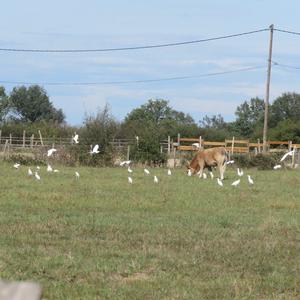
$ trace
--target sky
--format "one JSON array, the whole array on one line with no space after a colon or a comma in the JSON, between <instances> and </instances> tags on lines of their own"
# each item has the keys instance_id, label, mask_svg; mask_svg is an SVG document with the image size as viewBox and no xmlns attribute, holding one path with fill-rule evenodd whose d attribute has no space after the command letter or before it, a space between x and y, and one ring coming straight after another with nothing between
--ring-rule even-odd
<instances>
[{"instance_id":1,"label":"sky","mask_svg":"<svg viewBox=\"0 0 300 300\"><path fill-rule=\"evenodd\" d=\"M198 122L206 115L221 114L227 122L233 120L236 107L243 102L255 97L264 98L269 40L269 32L265 31L250 35L202 43L172 47L126 51L82 53L44 53L0 52L0 81L18 82L59 83L74 83L118 81L131 81L184 76L196 76L209 73L228 71L251 67L263 67L252 71L187 79L156 82L109 85L102 84L90 86L68 86L43 85L55 107L63 109L68 123L72 125L81 125L85 115L94 113L106 104L110 106L111 112L120 122L133 109L147 102L148 99L166 99L174 109L188 113ZM1 3L0 34L0 48L47 49L79 49L114 48L177 42L209 38L267 28L273 23L275 28L300 32L300 1L286 1L256 0L248 1L228 0L224 1L218 0L203 1L199 0L154 0L150 1L134 0L127 1L75 0L25 0L12 0ZM273 61L290 66L300 67L300 36L274 31ZM272 69L270 96L271 102L284 92L299 92L299 80L300 70L275 65ZM16 84L0 82L9 93Z\"/></svg>"}]
</instances>

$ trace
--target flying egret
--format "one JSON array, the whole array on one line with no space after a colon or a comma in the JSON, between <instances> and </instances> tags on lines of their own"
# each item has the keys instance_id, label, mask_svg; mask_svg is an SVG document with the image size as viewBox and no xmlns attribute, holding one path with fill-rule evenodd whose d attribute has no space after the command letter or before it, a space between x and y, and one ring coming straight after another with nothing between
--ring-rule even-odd
<instances>
[{"instance_id":1,"label":"flying egret","mask_svg":"<svg viewBox=\"0 0 300 300\"><path fill-rule=\"evenodd\" d=\"M79 136L75 131L73 139L73 142L74 140L75 144L78 144L80 142L78 140Z\"/></svg>"},{"instance_id":2,"label":"flying egret","mask_svg":"<svg viewBox=\"0 0 300 300\"><path fill-rule=\"evenodd\" d=\"M275 165L273 168L274 170L282 168L282 166L280 165Z\"/></svg>"},{"instance_id":3,"label":"flying egret","mask_svg":"<svg viewBox=\"0 0 300 300\"><path fill-rule=\"evenodd\" d=\"M130 167L130 165L127 170L128 170L129 173L132 173L133 171Z\"/></svg>"},{"instance_id":4,"label":"flying egret","mask_svg":"<svg viewBox=\"0 0 300 300\"><path fill-rule=\"evenodd\" d=\"M247 175L249 184L253 185L254 183L254 182L250 175Z\"/></svg>"},{"instance_id":5,"label":"flying egret","mask_svg":"<svg viewBox=\"0 0 300 300\"><path fill-rule=\"evenodd\" d=\"M38 173L36 171L35 173L35 177L38 181L39 180L41 179Z\"/></svg>"},{"instance_id":6,"label":"flying egret","mask_svg":"<svg viewBox=\"0 0 300 300\"><path fill-rule=\"evenodd\" d=\"M93 154L98 154L99 153L98 148L99 150L99 146L97 143L90 152L91 156ZM91 146L92 148L92 145Z\"/></svg>"},{"instance_id":7,"label":"flying egret","mask_svg":"<svg viewBox=\"0 0 300 300\"><path fill-rule=\"evenodd\" d=\"M188 176L192 176L192 171L189 169L187 174Z\"/></svg>"},{"instance_id":8,"label":"flying egret","mask_svg":"<svg viewBox=\"0 0 300 300\"><path fill-rule=\"evenodd\" d=\"M212 180L214 177L214 176L213 172L210 171L209 173Z\"/></svg>"},{"instance_id":9,"label":"flying egret","mask_svg":"<svg viewBox=\"0 0 300 300\"><path fill-rule=\"evenodd\" d=\"M172 174L170 169L168 169L167 174L169 176L173 175Z\"/></svg>"},{"instance_id":10,"label":"flying egret","mask_svg":"<svg viewBox=\"0 0 300 300\"><path fill-rule=\"evenodd\" d=\"M148 174L149 176L150 172L148 169L144 168L144 172L147 176Z\"/></svg>"},{"instance_id":11,"label":"flying egret","mask_svg":"<svg viewBox=\"0 0 300 300\"><path fill-rule=\"evenodd\" d=\"M223 184L222 179L221 181L218 177L217 179L217 182L219 186L223 187Z\"/></svg>"},{"instance_id":12,"label":"flying egret","mask_svg":"<svg viewBox=\"0 0 300 300\"><path fill-rule=\"evenodd\" d=\"M128 177L128 183L131 184L133 183L133 181L131 177Z\"/></svg>"},{"instance_id":13,"label":"flying egret","mask_svg":"<svg viewBox=\"0 0 300 300\"><path fill-rule=\"evenodd\" d=\"M242 169L237 168L237 172L238 176L241 176L239 177L243 176L244 173Z\"/></svg>"},{"instance_id":14,"label":"flying egret","mask_svg":"<svg viewBox=\"0 0 300 300\"><path fill-rule=\"evenodd\" d=\"M154 183L158 183L158 179L156 175L154 177Z\"/></svg>"},{"instance_id":15,"label":"flying egret","mask_svg":"<svg viewBox=\"0 0 300 300\"><path fill-rule=\"evenodd\" d=\"M32 170L29 168L28 169L28 176L32 176L33 174Z\"/></svg>"},{"instance_id":16,"label":"flying egret","mask_svg":"<svg viewBox=\"0 0 300 300\"><path fill-rule=\"evenodd\" d=\"M12 166L16 169L18 169L20 167L20 163L16 163Z\"/></svg>"},{"instance_id":17,"label":"flying egret","mask_svg":"<svg viewBox=\"0 0 300 300\"><path fill-rule=\"evenodd\" d=\"M226 162L227 165L235 163L234 162L234 160L231 160Z\"/></svg>"},{"instance_id":18,"label":"flying egret","mask_svg":"<svg viewBox=\"0 0 300 300\"><path fill-rule=\"evenodd\" d=\"M129 160L125 161L122 161L120 164L121 167L125 165L128 166L130 165L131 161Z\"/></svg>"},{"instance_id":19,"label":"flying egret","mask_svg":"<svg viewBox=\"0 0 300 300\"><path fill-rule=\"evenodd\" d=\"M53 155L53 153L57 151L55 148L52 148L47 151L47 156L49 157Z\"/></svg>"},{"instance_id":20,"label":"flying egret","mask_svg":"<svg viewBox=\"0 0 300 300\"><path fill-rule=\"evenodd\" d=\"M47 172L52 172L53 170L50 164L48 164L47 167Z\"/></svg>"},{"instance_id":21,"label":"flying egret","mask_svg":"<svg viewBox=\"0 0 300 300\"><path fill-rule=\"evenodd\" d=\"M287 156L292 156L294 152L294 150L290 151L283 155L280 161L281 162L287 158Z\"/></svg>"},{"instance_id":22,"label":"flying egret","mask_svg":"<svg viewBox=\"0 0 300 300\"><path fill-rule=\"evenodd\" d=\"M77 180L78 178L79 180L80 176L79 172L75 171L75 176Z\"/></svg>"},{"instance_id":23,"label":"flying egret","mask_svg":"<svg viewBox=\"0 0 300 300\"><path fill-rule=\"evenodd\" d=\"M235 181L230 185L235 186L239 185L240 181L240 179L239 179Z\"/></svg>"}]
</instances>

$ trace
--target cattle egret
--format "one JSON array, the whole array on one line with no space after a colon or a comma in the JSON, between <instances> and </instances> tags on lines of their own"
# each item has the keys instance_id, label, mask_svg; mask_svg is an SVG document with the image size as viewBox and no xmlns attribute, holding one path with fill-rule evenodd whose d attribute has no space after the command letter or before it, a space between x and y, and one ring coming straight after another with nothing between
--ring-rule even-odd
<instances>
[{"instance_id":1,"label":"cattle egret","mask_svg":"<svg viewBox=\"0 0 300 300\"><path fill-rule=\"evenodd\" d=\"M234 162L234 160L231 160L226 162L227 165L235 163Z\"/></svg>"},{"instance_id":2,"label":"cattle egret","mask_svg":"<svg viewBox=\"0 0 300 300\"><path fill-rule=\"evenodd\" d=\"M38 166L35 168L38 170L40 170L40 167Z\"/></svg>"},{"instance_id":3,"label":"cattle egret","mask_svg":"<svg viewBox=\"0 0 300 300\"><path fill-rule=\"evenodd\" d=\"M214 176L213 172L209 172L211 179L215 178L214 177Z\"/></svg>"},{"instance_id":4,"label":"cattle egret","mask_svg":"<svg viewBox=\"0 0 300 300\"><path fill-rule=\"evenodd\" d=\"M133 183L133 181L131 177L128 177L128 183L131 184Z\"/></svg>"},{"instance_id":5,"label":"cattle egret","mask_svg":"<svg viewBox=\"0 0 300 300\"><path fill-rule=\"evenodd\" d=\"M198 143L193 143L192 146L197 149L200 149L200 144Z\"/></svg>"},{"instance_id":6,"label":"cattle egret","mask_svg":"<svg viewBox=\"0 0 300 300\"><path fill-rule=\"evenodd\" d=\"M156 175L154 177L154 183L158 183L158 179Z\"/></svg>"},{"instance_id":7,"label":"cattle egret","mask_svg":"<svg viewBox=\"0 0 300 300\"><path fill-rule=\"evenodd\" d=\"M74 135L73 140L75 143L76 144L80 143L79 142L78 140L79 136L78 133L77 135L75 131Z\"/></svg>"},{"instance_id":8,"label":"cattle egret","mask_svg":"<svg viewBox=\"0 0 300 300\"><path fill-rule=\"evenodd\" d=\"M240 179L239 179L235 181L230 185L235 186L239 185L240 181Z\"/></svg>"},{"instance_id":9,"label":"cattle egret","mask_svg":"<svg viewBox=\"0 0 300 300\"><path fill-rule=\"evenodd\" d=\"M53 155L53 153L57 151L55 148L52 148L48 150L47 155L49 157Z\"/></svg>"},{"instance_id":10,"label":"cattle egret","mask_svg":"<svg viewBox=\"0 0 300 300\"><path fill-rule=\"evenodd\" d=\"M144 168L144 173L148 175L150 174L150 171L148 169Z\"/></svg>"},{"instance_id":11,"label":"cattle egret","mask_svg":"<svg viewBox=\"0 0 300 300\"><path fill-rule=\"evenodd\" d=\"M122 161L120 164L121 167L125 165L127 166L132 162L129 160L125 161Z\"/></svg>"},{"instance_id":12,"label":"cattle egret","mask_svg":"<svg viewBox=\"0 0 300 300\"><path fill-rule=\"evenodd\" d=\"M53 170L51 166L51 165L48 164L47 168L47 172L52 172Z\"/></svg>"},{"instance_id":13,"label":"cattle egret","mask_svg":"<svg viewBox=\"0 0 300 300\"><path fill-rule=\"evenodd\" d=\"M56 169L53 170L54 173L58 173L60 171Z\"/></svg>"},{"instance_id":14,"label":"cattle egret","mask_svg":"<svg viewBox=\"0 0 300 300\"><path fill-rule=\"evenodd\" d=\"M253 185L254 183L254 182L250 175L247 175L249 184Z\"/></svg>"},{"instance_id":15,"label":"cattle egret","mask_svg":"<svg viewBox=\"0 0 300 300\"><path fill-rule=\"evenodd\" d=\"M207 174L205 173L203 173L203 179L207 179Z\"/></svg>"},{"instance_id":16,"label":"cattle egret","mask_svg":"<svg viewBox=\"0 0 300 300\"><path fill-rule=\"evenodd\" d=\"M223 184L222 179L221 181L218 177L217 179L217 182L219 186L223 187Z\"/></svg>"},{"instance_id":17,"label":"cattle egret","mask_svg":"<svg viewBox=\"0 0 300 300\"><path fill-rule=\"evenodd\" d=\"M75 171L75 176L77 180L78 178L79 180L80 176L79 172Z\"/></svg>"},{"instance_id":18,"label":"cattle egret","mask_svg":"<svg viewBox=\"0 0 300 300\"><path fill-rule=\"evenodd\" d=\"M15 169L18 169L20 167L20 163L16 163L13 165Z\"/></svg>"},{"instance_id":19,"label":"cattle egret","mask_svg":"<svg viewBox=\"0 0 300 300\"><path fill-rule=\"evenodd\" d=\"M33 174L32 170L29 168L28 171L28 176L32 176Z\"/></svg>"},{"instance_id":20,"label":"cattle egret","mask_svg":"<svg viewBox=\"0 0 300 300\"><path fill-rule=\"evenodd\" d=\"M135 136L136 141L138 144L139 140L139 137L137 136Z\"/></svg>"},{"instance_id":21,"label":"cattle egret","mask_svg":"<svg viewBox=\"0 0 300 300\"><path fill-rule=\"evenodd\" d=\"M173 175L172 174L170 169L168 169L167 174L169 176Z\"/></svg>"},{"instance_id":22,"label":"cattle egret","mask_svg":"<svg viewBox=\"0 0 300 300\"><path fill-rule=\"evenodd\" d=\"M274 170L282 168L282 166L280 165L275 165L273 168Z\"/></svg>"},{"instance_id":23,"label":"cattle egret","mask_svg":"<svg viewBox=\"0 0 300 300\"><path fill-rule=\"evenodd\" d=\"M99 150L99 146L97 143L90 152L91 156L93 154L98 154L99 153L98 148ZM91 146L92 148L92 145Z\"/></svg>"},{"instance_id":24,"label":"cattle egret","mask_svg":"<svg viewBox=\"0 0 300 300\"><path fill-rule=\"evenodd\" d=\"M192 172L189 168L188 173L187 175L189 176L192 176Z\"/></svg>"},{"instance_id":25,"label":"cattle egret","mask_svg":"<svg viewBox=\"0 0 300 300\"><path fill-rule=\"evenodd\" d=\"M35 173L35 177L38 181L39 180L41 179L38 173L36 171Z\"/></svg>"},{"instance_id":26,"label":"cattle egret","mask_svg":"<svg viewBox=\"0 0 300 300\"><path fill-rule=\"evenodd\" d=\"M283 155L280 161L281 162L287 158L287 156L292 156L294 152L294 150L290 151Z\"/></svg>"},{"instance_id":27,"label":"cattle egret","mask_svg":"<svg viewBox=\"0 0 300 300\"><path fill-rule=\"evenodd\" d=\"M128 170L129 173L132 173L133 172L131 168L130 169L130 165L127 170Z\"/></svg>"},{"instance_id":28,"label":"cattle egret","mask_svg":"<svg viewBox=\"0 0 300 300\"><path fill-rule=\"evenodd\" d=\"M242 169L237 168L237 172L238 176L241 176L239 177L243 176L244 173Z\"/></svg>"}]
</instances>

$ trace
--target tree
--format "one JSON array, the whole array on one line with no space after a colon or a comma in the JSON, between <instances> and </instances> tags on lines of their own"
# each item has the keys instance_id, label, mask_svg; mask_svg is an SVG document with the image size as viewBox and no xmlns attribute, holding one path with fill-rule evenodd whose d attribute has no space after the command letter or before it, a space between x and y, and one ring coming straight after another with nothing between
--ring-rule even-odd
<instances>
[{"instance_id":1,"label":"tree","mask_svg":"<svg viewBox=\"0 0 300 300\"><path fill-rule=\"evenodd\" d=\"M61 109L56 109L50 101L46 91L41 87L37 85L34 85L27 88L25 86L17 87L13 88L9 98L9 104L13 114L13 118L25 122L50 121L60 123L64 122L65 117Z\"/></svg>"},{"instance_id":2,"label":"tree","mask_svg":"<svg viewBox=\"0 0 300 300\"><path fill-rule=\"evenodd\" d=\"M5 89L4 87L0 87L0 122L3 122L8 112L9 106L8 98L6 94Z\"/></svg>"},{"instance_id":3,"label":"tree","mask_svg":"<svg viewBox=\"0 0 300 300\"><path fill-rule=\"evenodd\" d=\"M225 122L223 117L219 114L218 115L214 115L211 117L205 115L205 117L203 117L202 121L199 122L201 127L204 128L209 129L207 128L216 129L222 129L226 126L226 122Z\"/></svg>"},{"instance_id":4,"label":"tree","mask_svg":"<svg viewBox=\"0 0 300 300\"><path fill-rule=\"evenodd\" d=\"M254 131L257 126L261 126L263 124L264 112L264 100L261 99L257 97L256 98L252 98L249 102L246 101L237 107L235 114L237 118L235 122L235 126L237 133L244 137L250 138Z\"/></svg>"},{"instance_id":5,"label":"tree","mask_svg":"<svg viewBox=\"0 0 300 300\"><path fill-rule=\"evenodd\" d=\"M276 99L271 106L270 113L270 125L271 127L275 127L279 122L286 120L290 120L296 122L300 121L300 94L294 93L284 93L284 94Z\"/></svg>"}]
</instances>

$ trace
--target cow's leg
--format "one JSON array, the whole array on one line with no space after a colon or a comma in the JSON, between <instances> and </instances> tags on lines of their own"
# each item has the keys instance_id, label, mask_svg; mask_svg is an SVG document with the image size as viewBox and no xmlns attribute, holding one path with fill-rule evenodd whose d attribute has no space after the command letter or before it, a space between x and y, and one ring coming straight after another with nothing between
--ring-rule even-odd
<instances>
[{"instance_id":1,"label":"cow's leg","mask_svg":"<svg viewBox=\"0 0 300 300\"><path fill-rule=\"evenodd\" d=\"M198 174L199 172L199 178L202 178L203 174L204 166L204 162L202 161L198 161L199 170Z\"/></svg>"},{"instance_id":2,"label":"cow's leg","mask_svg":"<svg viewBox=\"0 0 300 300\"><path fill-rule=\"evenodd\" d=\"M222 164L218 164L219 171L220 175L220 179L222 180L224 179L224 175L226 167L226 163L225 160Z\"/></svg>"}]
</instances>

